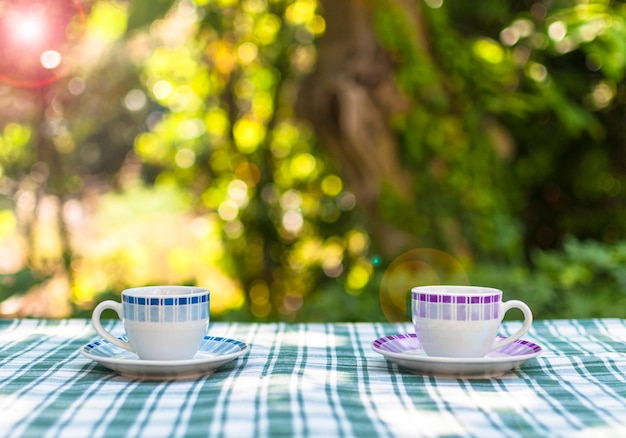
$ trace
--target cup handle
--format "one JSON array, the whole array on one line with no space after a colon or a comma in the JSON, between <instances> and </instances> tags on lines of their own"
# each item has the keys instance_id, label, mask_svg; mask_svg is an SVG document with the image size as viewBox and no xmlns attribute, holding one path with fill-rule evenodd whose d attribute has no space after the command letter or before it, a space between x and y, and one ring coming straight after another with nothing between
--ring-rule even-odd
<instances>
[{"instance_id":1,"label":"cup handle","mask_svg":"<svg viewBox=\"0 0 626 438\"><path fill-rule=\"evenodd\" d=\"M517 300L512 300L502 303L502 309L503 315L509 310L513 308L518 308L524 313L524 322L522 327L515 333L511 336L501 340L495 341L490 351L496 350L503 347L511 344L522 337L530 328L533 320L533 316L531 310L524 302Z\"/></svg>"},{"instance_id":2,"label":"cup handle","mask_svg":"<svg viewBox=\"0 0 626 438\"><path fill-rule=\"evenodd\" d=\"M123 319L122 304L111 300L107 300L98 304L95 308L92 314L92 323L97 333L110 343L129 351L134 352L134 351L130 344L119 339L108 332L103 328L100 319L101 314L105 309L110 309L115 311L120 319Z\"/></svg>"}]
</instances>

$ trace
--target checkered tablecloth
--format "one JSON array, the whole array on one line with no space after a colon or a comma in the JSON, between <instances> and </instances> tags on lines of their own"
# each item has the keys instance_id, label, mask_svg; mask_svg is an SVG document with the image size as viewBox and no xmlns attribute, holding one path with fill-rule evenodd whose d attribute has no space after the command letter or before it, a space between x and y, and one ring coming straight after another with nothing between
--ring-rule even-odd
<instances>
[{"instance_id":1,"label":"checkered tablecloth","mask_svg":"<svg viewBox=\"0 0 626 438\"><path fill-rule=\"evenodd\" d=\"M542 346L545 352L503 378L475 380L440 378L411 374L390 363L371 349L371 342L381 336L412 331L409 324L261 324L211 323L209 334L229 337L248 343L251 351L208 376L189 381L142 381L125 379L79 354L79 347L98 338L87 320L0 320L0 436L46 437L134 437L187 436L234 437L321 436L325 437L416 436L564 436L626 436L626 321L614 319L536 321L526 338ZM512 333L520 324L506 322L504 332ZM110 322L107 327L122 334L120 323Z\"/></svg>"}]
</instances>

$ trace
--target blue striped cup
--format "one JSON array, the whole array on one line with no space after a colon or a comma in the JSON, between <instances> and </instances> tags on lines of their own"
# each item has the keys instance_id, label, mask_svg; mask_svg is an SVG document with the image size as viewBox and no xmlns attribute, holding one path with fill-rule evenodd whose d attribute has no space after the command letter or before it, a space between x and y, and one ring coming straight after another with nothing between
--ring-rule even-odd
<instances>
[{"instance_id":1,"label":"blue striped cup","mask_svg":"<svg viewBox=\"0 0 626 438\"><path fill-rule=\"evenodd\" d=\"M207 289L190 286L149 286L126 289L122 292L121 303L109 299L97 305L92 314L92 322L96 331L109 342L119 347L136 353L141 360L183 360L193 358L206 334L210 317L209 313L210 293ZM122 321L129 342L127 342L112 335L103 328L100 320L102 312L107 309L113 309Z\"/></svg>"},{"instance_id":2,"label":"blue striped cup","mask_svg":"<svg viewBox=\"0 0 626 438\"><path fill-rule=\"evenodd\" d=\"M483 357L491 351L496 350L512 343L520 338L530 329L533 319L531 309L523 302L518 300L502 301L502 291L494 288L470 286L437 285L439 286L422 286L412 288L412 318L416 334L425 353L429 356L452 357ZM506 312L514 308L521 310L524 316L523 326L511 336L500 340L496 340L497 333Z\"/></svg>"}]
</instances>

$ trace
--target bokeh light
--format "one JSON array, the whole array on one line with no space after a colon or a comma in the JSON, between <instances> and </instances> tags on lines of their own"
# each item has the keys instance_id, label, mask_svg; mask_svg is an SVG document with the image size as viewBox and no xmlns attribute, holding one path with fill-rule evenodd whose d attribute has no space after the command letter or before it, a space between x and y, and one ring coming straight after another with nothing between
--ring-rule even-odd
<instances>
[{"instance_id":1,"label":"bokeh light","mask_svg":"<svg viewBox=\"0 0 626 438\"><path fill-rule=\"evenodd\" d=\"M404 253L395 259L386 269L381 280L380 289L380 303L384 314L389 322L407 322L409 308L408 303L409 292L412 287L428 285L448 284L461 285L470 285L469 279L462 265L452 256L440 250L429 248L419 248Z\"/></svg>"}]
</instances>

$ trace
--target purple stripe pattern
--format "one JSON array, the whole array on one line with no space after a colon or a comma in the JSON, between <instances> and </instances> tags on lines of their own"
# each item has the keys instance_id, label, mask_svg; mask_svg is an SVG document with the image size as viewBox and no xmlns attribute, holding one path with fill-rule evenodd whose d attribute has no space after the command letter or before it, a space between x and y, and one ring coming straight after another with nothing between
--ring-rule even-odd
<instances>
[{"instance_id":1,"label":"purple stripe pattern","mask_svg":"<svg viewBox=\"0 0 626 438\"><path fill-rule=\"evenodd\" d=\"M500 319L500 294L473 296L432 293L412 292L414 316L422 318L463 321L478 321Z\"/></svg>"},{"instance_id":2,"label":"purple stripe pattern","mask_svg":"<svg viewBox=\"0 0 626 438\"><path fill-rule=\"evenodd\" d=\"M122 297L124 320L143 322L181 322L208 319L209 315L209 303L210 299L208 294L179 297L166 296L158 297L138 297L123 294Z\"/></svg>"},{"instance_id":3,"label":"purple stripe pattern","mask_svg":"<svg viewBox=\"0 0 626 438\"><path fill-rule=\"evenodd\" d=\"M409 334L399 334L386 336L375 340L372 345L378 349L394 353L405 353L411 351L423 349L416 334L411 333ZM521 356L541 352L542 348L538 345L532 342L522 339L518 339L513 343L494 351L512 357ZM501 340L506 338L497 335L496 340Z\"/></svg>"}]
</instances>

